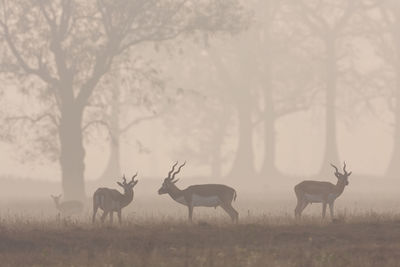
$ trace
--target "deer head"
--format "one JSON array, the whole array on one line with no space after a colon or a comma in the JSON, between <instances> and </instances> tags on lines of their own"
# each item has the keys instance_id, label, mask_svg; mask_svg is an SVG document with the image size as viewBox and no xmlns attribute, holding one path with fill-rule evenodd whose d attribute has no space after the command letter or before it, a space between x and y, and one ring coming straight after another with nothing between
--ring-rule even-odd
<instances>
[{"instance_id":1,"label":"deer head","mask_svg":"<svg viewBox=\"0 0 400 267\"><path fill-rule=\"evenodd\" d=\"M174 172L174 170L178 162L175 163L172 167L172 168L168 174L168 177L165 178L160 189L158 190L158 194L164 194L168 193L171 187L176 185L173 185L180 180L179 179L175 179L175 175L179 173L181 169L186 163L186 160L183 164L178 167L177 171Z\"/></svg>"},{"instance_id":2,"label":"deer head","mask_svg":"<svg viewBox=\"0 0 400 267\"><path fill-rule=\"evenodd\" d=\"M61 194L57 196L51 195L51 197L54 201L56 204L57 206L59 204L60 198L63 196Z\"/></svg>"},{"instance_id":3,"label":"deer head","mask_svg":"<svg viewBox=\"0 0 400 267\"><path fill-rule=\"evenodd\" d=\"M338 180L342 182L346 185L348 185L349 184L348 179L348 177L352 174L351 170L350 172L347 172L346 167L346 163L344 162L343 170L343 174L339 172L337 167L335 165L331 164L331 166L335 169L335 173L334 173Z\"/></svg>"},{"instance_id":4,"label":"deer head","mask_svg":"<svg viewBox=\"0 0 400 267\"><path fill-rule=\"evenodd\" d=\"M133 188L138 182L138 180L134 180L138 173L136 173L133 177L132 175L131 181L127 183L126 180L125 175L123 175L123 182L117 182L117 184L123 188L125 193L131 192Z\"/></svg>"}]
</instances>

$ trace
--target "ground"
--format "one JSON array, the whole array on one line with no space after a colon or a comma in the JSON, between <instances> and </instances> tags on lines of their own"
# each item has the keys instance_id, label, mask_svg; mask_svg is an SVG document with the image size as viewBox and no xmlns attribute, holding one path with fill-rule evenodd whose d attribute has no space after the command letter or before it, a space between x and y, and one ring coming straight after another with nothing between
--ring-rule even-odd
<instances>
[{"instance_id":1,"label":"ground","mask_svg":"<svg viewBox=\"0 0 400 267\"><path fill-rule=\"evenodd\" d=\"M240 213L239 225L232 224L228 216L219 208L195 208L194 213L194 224L187 224L187 208L174 202L169 196L156 194L161 182L148 185L147 192L145 179L138 185L133 202L122 211L123 224L119 227L114 216L114 225L101 225L98 218L95 225L91 225L92 203L91 196L96 188L89 189L84 213L77 217L59 218L50 194L57 194L56 188L42 188L21 184L15 187L25 191L7 191L7 184L0 188L0 260L0 266L128 266L241 266L305 266L336 266L400 266L400 221L398 188L384 180L378 183L361 178L353 180L344 193L335 203L335 220L321 220L321 204L313 204L305 209L301 222L293 218L296 200L293 188L294 181L278 187L260 187L260 192L256 194L252 188L247 195L241 188L233 205ZM192 182L183 180L181 186L185 187ZM364 183L371 187L360 187Z\"/></svg>"},{"instance_id":2,"label":"ground","mask_svg":"<svg viewBox=\"0 0 400 267\"><path fill-rule=\"evenodd\" d=\"M137 223L132 220L126 220L122 226L114 225L94 225L72 219L46 220L19 217L3 219L0 225L0 266L175 266L339 266L400 266L400 218L393 216L380 216L376 214L361 215L348 218L340 218L333 222L315 217L306 218L300 223L288 217L277 217L266 220L261 217L246 219L237 225L230 224L225 220L198 221L190 225L182 220L159 220L152 222L144 220Z\"/></svg>"}]
</instances>

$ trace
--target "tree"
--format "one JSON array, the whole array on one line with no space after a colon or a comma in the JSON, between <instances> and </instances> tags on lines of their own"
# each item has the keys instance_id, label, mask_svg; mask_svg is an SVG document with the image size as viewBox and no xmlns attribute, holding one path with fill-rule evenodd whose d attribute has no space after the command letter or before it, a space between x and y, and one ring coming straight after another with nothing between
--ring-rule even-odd
<instances>
[{"instance_id":1,"label":"tree","mask_svg":"<svg viewBox=\"0 0 400 267\"><path fill-rule=\"evenodd\" d=\"M364 30L363 34L366 40L373 45L375 54L380 60L380 61L374 73L368 73L364 79L368 79L369 88L368 97L364 97L367 104L371 107L370 98L386 98L386 108L393 114L393 118L391 119L389 124L393 127L393 149L389 164L385 174L390 177L396 177L400 171L400 144L398 141L400 137L400 47L399 31L400 21L400 6L398 2L390 0L381 2L372 0L367 9L362 12L364 23L368 28ZM371 109L378 118L384 122L388 122L386 113L377 111L380 107L373 106Z\"/></svg>"},{"instance_id":2,"label":"tree","mask_svg":"<svg viewBox=\"0 0 400 267\"><path fill-rule=\"evenodd\" d=\"M83 199L85 194L84 183L84 166L85 151L83 143L83 131L86 127L82 121L88 104L102 78L111 68L117 57L129 52L131 48L147 42L158 42L172 39L201 30L212 32L239 30L240 22L240 14L242 10L236 0L226 1L217 0L201 1L124 0L114 1L100 0L87 2L83 1L64 0L52 1L48 0L32 1L23 0L9 1L4 0L1 4L2 16L0 22L1 36L8 53L2 60L3 70L14 74L18 85L22 77L35 78L41 82L37 94L37 101L51 101L57 113L43 113L36 118L24 117L24 121L16 117L21 124L27 120L36 122L48 117L56 125L60 163L62 176L62 185L66 199Z\"/></svg>"},{"instance_id":3,"label":"tree","mask_svg":"<svg viewBox=\"0 0 400 267\"><path fill-rule=\"evenodd\" d=\"M328 162L339 162L339 157L337 139L337 116L336 114L339 71L338 61L344 56L338 48L338 41L343 37L345 28L355 12L357 8L358 1L341 1L340 3L333 1L318 1L312 5L305 4L303 0L298 2L298 13L301 20L313 35L313 38L318 38L322 43L324 52L325 86L325 128L325 151L322 162L324 162L320 172L324 174L330 172L329 166Z\"/></svg>"}]
</instances>

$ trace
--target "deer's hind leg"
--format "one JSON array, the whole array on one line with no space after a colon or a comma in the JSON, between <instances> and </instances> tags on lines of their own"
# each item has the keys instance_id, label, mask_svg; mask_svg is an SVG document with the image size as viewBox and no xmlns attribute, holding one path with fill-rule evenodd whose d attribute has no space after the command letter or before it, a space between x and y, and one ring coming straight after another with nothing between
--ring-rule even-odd
<instances>
[{"instance_id":1,"label":"deer's hind leg","mask_svg":"<svg viewBox=\"0 0 400 267\"><path fill-rule=\"evenodd\" d=\"M307 206L308 206L309 202L306 200L301 200L298 202L298 206L296 207L297 213L297 218L300 218L302 214L302 213Z\"/></svg>"},{"instance_id":2,"label":"deer's hind leg","mask_svg":"<svg viewBox=\"0 0 400 267\"><path fill-rule=\"evenodd\" d=\"M295 215L295 218L299 218L301 214L301 212L300 212L302 204L303 204L301 200L299 199L297 199L297 204L294 211Z\"/></svg>"},{"instance_id":3,"label":"deer's hind leg","mask_svg":"<svg viewBox=\"0 0 400 267\"><path fill-rule=\"evenodd\" d=\"M98 205L94 203L93 208L92 223L95 223L95 219L99 206Z\"/></svg>"},{"instance_id":4,"label":"deer's hind leg","mask_svg":"<svg viewBox=\"0 0 400 267\"><path fill-rule=\"evenodd\" d=\"M307 200L302 197L298 196L297 199L297 204L295 210L295 216L296 218L300 218L303 211L307 206L310 203Z\"/></svg>"}]
</instances>

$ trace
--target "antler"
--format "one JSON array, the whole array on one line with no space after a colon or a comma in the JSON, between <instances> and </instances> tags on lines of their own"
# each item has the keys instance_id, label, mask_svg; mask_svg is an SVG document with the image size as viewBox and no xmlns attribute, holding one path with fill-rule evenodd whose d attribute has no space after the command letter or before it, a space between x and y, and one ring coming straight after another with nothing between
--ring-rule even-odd
<instances>
[{"instance_id":1,"label":"antler","mask_svg":"<svg viewBox=\"0 0 400 267\"><path fill-rule=\"evenodd\" d=\"M132 177L130 182L134 182L134 178L138 175L138 172L136 172L136 174L132 176Z\"/></svg>"},{"instance_id":2,"label":"antler","mask_svg":"<svg viewBox=\"0 0 400 267\"><path fill-rule=\"evenodd\" d=\"M171 180L174 178L171 178L171 174L173 173L175 167L178 163L178 160L172 167L171 171L168 173L168 177L166 178L169 178Z\"/></svg>"},{"instance_id":3,"label":"antler","mask_svg":"<svg viewBox=\"0 0 400 267\"><path fill-rule=\"evenodd\" d=\"M171 180L173 180L176 174L178 174L183 166L185 166L186 162L186 160L182 165L180 165L178 169L174 174L173 172Z\"/></svg>"},{"instance_id":4,"label":"antler","mask_svg":"<svg viewBox=\"0 0 400 267\"><path fill-rule=\"evenodd\" d=\"M335 167L336 173L339 173L338 168L334 165L332 163L330 164L334 169Z\"/></svg>"},{"instance_id":5,"label":"antler","mask_svg":"<svg viewBox=\"0 0 400 267\"><path fill-rule=\"evenodd\" d=\"M123 181L123 184L126 184L126 181L125 174L123 174L123 179L122 177Z\"/></svg>"},{"instance_id":6,"label":"antler","mask_svg":"<svg viewBox=\"0 0 400 267\"><path fill-rule=\"evenodd\" d=\"M136 174L132 176L131 181L130 180L129 185L137 185L135 184L139 181L137 179L136 181L134 180L135 178L138 174L138 172L136 172Z\"/></svg>"},{"instance_id":7,"label":"antler","mask_svg":"<svg viewBox=\"0 0 400 267\"><path fill-rule=\"evenodd\" d=\"M346 163L344 160L344 163L343 170L345 174L349 174L348 173L346 170Z\"/></svg>"}]
</instances>

